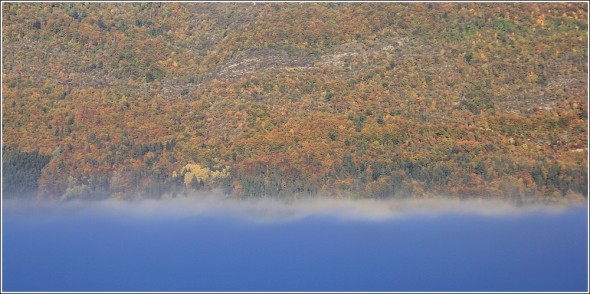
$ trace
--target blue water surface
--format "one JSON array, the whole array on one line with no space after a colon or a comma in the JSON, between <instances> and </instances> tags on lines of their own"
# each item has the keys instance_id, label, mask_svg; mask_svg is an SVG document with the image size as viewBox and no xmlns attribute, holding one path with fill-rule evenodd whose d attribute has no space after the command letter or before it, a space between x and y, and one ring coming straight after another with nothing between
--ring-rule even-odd
<instances>
[{"instance_id":1,"label":"blue water surface","mask_svg":"<svg viewBox=\"0 0 590 294\"><path fill-rule=\"evenodd\" d=\"M88 213L5 213L3 217L2 266L3 291L361 291L586 291L588 286L588 211L584 206L559 213L536 212L505 216L481 216L473 214L445 214L434 217L423 214L385 220L352 220L323 215L314 215L298 220L260 223L221 213L176 217L141 217L103 211Z\"/></svg>"}]
</instances>

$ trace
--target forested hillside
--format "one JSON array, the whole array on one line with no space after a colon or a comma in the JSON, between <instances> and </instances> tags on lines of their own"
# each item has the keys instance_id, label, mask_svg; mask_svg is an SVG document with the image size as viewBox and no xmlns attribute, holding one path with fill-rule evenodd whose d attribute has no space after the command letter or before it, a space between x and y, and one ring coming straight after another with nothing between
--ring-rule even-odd
<instances>
[{"instance_id":1,"label":"forested hillside","mask_svg":"<svg viewBox=\"0 0 590 294\"><path fill-rule=\"evenodd\" d=\"M368 198L449 196L462 198L485 197L523 201L529 198L556 201L587 198L588 162L587 3L256 3L30 3L3 3L2 105L3 197L28 195L61 199L114 197L128 199L181 194L192 190L221 192L236 197L285 197L303 196Z\"/></svg>"}]
</instances>

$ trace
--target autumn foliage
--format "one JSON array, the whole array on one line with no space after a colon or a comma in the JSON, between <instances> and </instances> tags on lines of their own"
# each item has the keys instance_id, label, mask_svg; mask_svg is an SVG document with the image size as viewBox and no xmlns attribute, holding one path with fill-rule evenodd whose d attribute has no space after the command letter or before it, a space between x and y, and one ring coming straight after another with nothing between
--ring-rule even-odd
<instances>
[{"instance_id":1,"label":"autumn foliage","mask_svg":"<svg viewBox=\"0 0 590 294\"><path fill-rule=\"evenodd\" d=\"M177 195L194 190L217 191L237 197L296 197L303 195L362 198L409 197L492 197L520 201L528 199L561 200L588 197L587 3L304 3L3 3L2 135L3 157L3 193L18 195L23 174L29 183L26 192L37 190L39 198L132 198Z\"/></svg>"}]
</instances>

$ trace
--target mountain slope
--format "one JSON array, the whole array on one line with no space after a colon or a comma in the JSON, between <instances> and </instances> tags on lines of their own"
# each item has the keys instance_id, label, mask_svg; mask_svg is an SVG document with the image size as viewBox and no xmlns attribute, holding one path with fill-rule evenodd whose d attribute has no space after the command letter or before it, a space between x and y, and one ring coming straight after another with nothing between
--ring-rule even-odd
<instances>
[{"instance_id":1,"label":"mountain slope","mask_svg":"<svg viewBox=\"0 0 590 294\"><path fill-rule=\"evenodd\" d=\"M427 197L440 194L456 197L487 196L522 201L529 198L549 200L574 199L587 195L587 35L587 5L583 3L393 3L267 4L233 3L3 3L3 158L36 158L40 161L29 168L17 163L3 164L3 173L26 173L37 179L38 196L59 198L152 197L192 190L217 190L239 197L288 197L305 194L340 197ZM3 177L3 193L22 183L13 177Z\"/></svg>"}]
</instances>

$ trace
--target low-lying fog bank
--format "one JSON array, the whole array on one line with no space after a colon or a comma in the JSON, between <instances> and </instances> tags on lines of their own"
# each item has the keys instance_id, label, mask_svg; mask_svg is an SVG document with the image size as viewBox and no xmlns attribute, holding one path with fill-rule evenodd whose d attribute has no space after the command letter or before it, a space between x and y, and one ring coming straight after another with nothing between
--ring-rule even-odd
<instances>
[{"instance_id":1,"label":"low-lying fog bank","mask_svg":"<svg viewBox=\"0 0 590 294\"><path fill-rule=\"evenodd\" d=\"M258 221L282 221L299 219L310 216L319 215L347 219L382 220L414 215L433 217L443 214L469 214L485 216L503 216L533 213L560 213L572 207L587 207L587 202L581 203L542 204L538 203L516 204L505 201L479 198L468 200L462 200L442 197L427 199L389 199L385 200L312 198L292 200L266 199L238 199L212 194L194 194L190 196L155 200L149 199L130 201L112 199L96 201L65 201L23 200L11 199L3 201L3 212L10 214L51 214L109 213L143 217L183 217L210 214L223 214Z\"/></svg>"}]
</instances>

